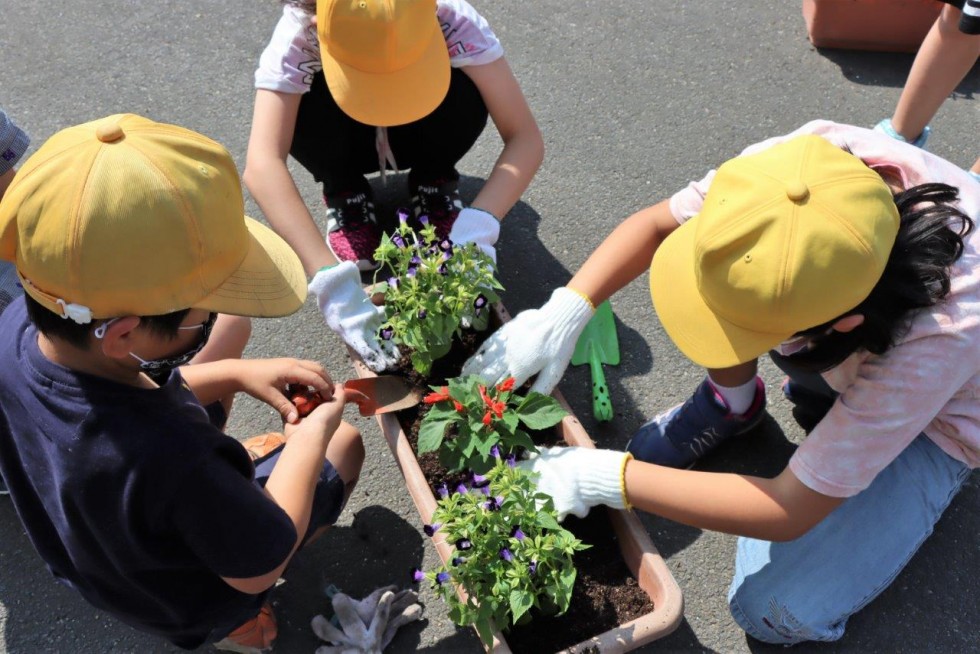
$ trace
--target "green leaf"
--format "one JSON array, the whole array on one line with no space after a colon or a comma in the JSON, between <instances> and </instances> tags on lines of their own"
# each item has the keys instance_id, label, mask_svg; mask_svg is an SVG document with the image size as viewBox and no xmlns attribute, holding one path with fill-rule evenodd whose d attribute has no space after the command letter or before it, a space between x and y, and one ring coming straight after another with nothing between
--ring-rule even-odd
<instances>
[{"instance_id":1,"label":"green leaf","mask_svg":"<svg viewBox=\"0 0 980 654\"><path fill-rule=\"evenodd\" d=\"M533 598L531 594L525 591L515 589L511 591L509 598L512 620L514 624L530 609L533 604Z\"/></svg>"},{"instance_id":2,"label":"green leaf","mask_svg":"<svg viewBox=\"0 0 980 654\"><path fill-rule=\"evenodd\" d=\"M531 429L545 429L558 423L567 413L554 398L532 391L521 403L516 410L521 422Z\"/></svg>"},{"instance_id":3,"label":"green leaf","mask_svg":"<svg viewBox=\"0 0 980 654\"><path fill-rule=\"evenodd\" d=\"M560 525L553 515L545 512L538 512L536 521L539 526L546 529L557 530L561 529Z\"/></svg>"},{"instance_id":4,"label":"green leaf","mask_svg":"<svg viewBox=\"0 0 980 654\"><path fill-rule=\"evenodd\" d=\"M424 453L438 450L443 441L446 429L449 424L454 421L454 416L438 417L430 420L427 414L427 419L420 425L417 448L419 453Z\"/></svg>"}]
</instances>

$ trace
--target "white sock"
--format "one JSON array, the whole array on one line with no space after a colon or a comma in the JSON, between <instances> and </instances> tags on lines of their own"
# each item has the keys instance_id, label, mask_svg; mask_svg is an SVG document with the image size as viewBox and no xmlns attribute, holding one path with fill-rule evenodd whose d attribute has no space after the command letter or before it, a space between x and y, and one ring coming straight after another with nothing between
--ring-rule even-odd
<instances>
[{"instance_id":1,"label":"white sock","mask_svg":"<svg viewBox=\"0 0 980 654\"><path fill-rule=\"evenodd\" d=\"M751 406L755 398L756 390L756 380L754 376L750 381L735 387L728 387L722 386L713 380L709 380L714 389L722 396L733 414L738 415L745 413Z\"/></svg>"}]
</instances>

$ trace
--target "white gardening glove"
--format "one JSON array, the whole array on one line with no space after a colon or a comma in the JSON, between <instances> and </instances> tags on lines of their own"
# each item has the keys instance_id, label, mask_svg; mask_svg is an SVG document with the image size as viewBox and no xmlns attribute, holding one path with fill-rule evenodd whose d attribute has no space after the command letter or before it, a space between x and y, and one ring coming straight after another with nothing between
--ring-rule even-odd
<instances>
[{"instance_id":1,"label":"white gardening glove","mask_svg":"<svg viewBox=\"0 0 980 654\"><path fill-rule=\"evenodd\" d=\"M461 210L458 215L449 234L449 239L455 244L474 243L496 263L496 254L494 246L499 236L500 230L500 223L493 215L483 210L470 207Z\"/></svg>"},{"instance_id":2,"label":"white gardening glove","mask_svg":"<svg viewBox=\"0 0 980 654\"><path fill-rule=\"evenodd\" d=\"M577 339L594 312L592 305L581 295L565 286L554 291L549 301L539 309L523 311L488 338L462 368L462 375L476 374L489 383L498 384L511 375L515 378L515 387L521 387L532 375L539 374L530 390L548 394L555 387L567 367L574 350Z\"/></svg>"},{"instance_id":3,"label":"white gardening glove","mask_svg":"<svg viewBox=\"0 0 980 654\"><path fill-rule=\"evenodd\" d=\"M617 509L629 508L625 487L625 468L632 455L621 451L580 447L551 447L516 464L537 477L537 489L553 498L559 521L563 520L569 513L584 518L592 506L604 505Z\"/></svg>"},{"instance_id":4,"label":"white gardening glove","mask_svg":"<svg viewBox=\"0 0 980 654\"><path fill-rule=\"evenodd\" d=\"M341 625L340 630L322 615L316 616L312 622L312 629L318 637L333 644L319 647L315 654L380 654L393 638L399 627L420 618L422 611L416 592L409 590L395 592L395 586L387 586L376 590L362 600L354 600L344 593L336 593L332 600L334 610Z\"/></svg>"},{"instance_id":5,"label":"white gardening glove","mask_svg":"<svg viewBox=\"0 0 980 654\"><path fill-rule=\"evenodd\" d=\"M328 326L342 338L374 372L381 372L397 363L399 359L399 353L394 343L379 339L378 332L385 319L384 308L373 304L361 285L359 272L354 262L346 261L336 266L317 272L309 286L309 291L316 296L318 305Z\"/></svg>"}]
</instances>

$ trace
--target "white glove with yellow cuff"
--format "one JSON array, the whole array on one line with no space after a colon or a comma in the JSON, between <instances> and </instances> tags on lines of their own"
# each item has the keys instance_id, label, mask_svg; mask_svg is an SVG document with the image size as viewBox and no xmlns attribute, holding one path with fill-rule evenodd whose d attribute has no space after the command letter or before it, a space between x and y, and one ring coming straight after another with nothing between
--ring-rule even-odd
<instances>
[{"instance_id":1,"label":"white glove with yellow cuff","mask_svg":"<svg viewBox=\"0 0 980 654\"><path fill-rule=\"evenodd\" d=\"M563 519L570 513L578 517L585 517L592 506L603 505L618 509L630 509L625 487L625 468L632 456L629 452L581 447L553 447L543 450L526 460L518 462L518 466L536 476L537 489L553 498L559 521Z\"/></svg>"}]
</instances>

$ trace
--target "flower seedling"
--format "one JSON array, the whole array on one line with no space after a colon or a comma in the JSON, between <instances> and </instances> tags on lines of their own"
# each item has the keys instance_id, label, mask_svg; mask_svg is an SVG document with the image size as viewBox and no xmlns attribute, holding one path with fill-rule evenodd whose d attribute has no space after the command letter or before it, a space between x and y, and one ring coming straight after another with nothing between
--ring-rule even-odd
<instances>
[{"instance_id":1,"label":"flower seedling","mask_svg":"<svg viewBox=\"0 0 980 654\"><path fill-rule=\"evenodd\" d=\"M470 326L477 330L485 330L490 316L487 304L498 301L497 291L503 288L495 278L493 261L474 244L455 245L448 239L439 239L432 224L422 216L423 227L417 234L407 223L408 214L403 209L399 214L399 224L393 235L384 234L375 254L376 261L389 267L393 274L386 281L376 284L375 291L384 294L386 322L380 327L379 338L392 341L409 349L413 368L421 374L428 374L434 361L448 353L454 335L460 333L463 326Z\"/></svg>"},{"instance_id":2,"label":"flower seedling","mask_svg":"<svg viewBox=\"0 0 980 654\"><path fill-rule=\"evenodd\" d=\"M522 448L532 452L538 451L523 427L534 430L545 429L558 423L567 413L553 397L532 391L525 398L514 393L514 378L509 378L495 386L486 386L477 375L448 380L448 386L432 387L433 391L422 400L431 407L420 424L417 449L419 454L438 450L441 464L449 470L475 469L482 472L493 464L492 450L496 446L504 455L515 453Z\"/></svg>"},{"instance_id":3,"label":"flower seedling","mask_svg":"<svg viewBox=\"0 0 980 654\"><path fill-rule=\"evenodd\" d=\"M287 384L285 391L285 395L295 406L300 417L305 417L310 414L313 410L323 402L322 397L316 392L304 385Z\"/></svg>"},{"instance_id":4,"label":"flower seedling","mask_svg":"<svg viewBox=\"0 0 980 654\"><path fill-rule=\"evenodd\" d=\"M503 629L531 618L530 610L561 614L568 609L576 577L573 554L589 547L559 525L552 498L537 491L529 473L514 465L513 459L497 457L493 467L484 475L474 474L470 488L464 485L454 493L441 492L431 523L425 526L426 534L451 544L455 552L449 564L427 572L412 570L415 583L428 580L449 606L449 617L458 625L474 624L482 641L489 646L492 642L494 625ZM463 601L456 592L455 585L461 585L467 596Z\"/></svg>"}]
</instances>

